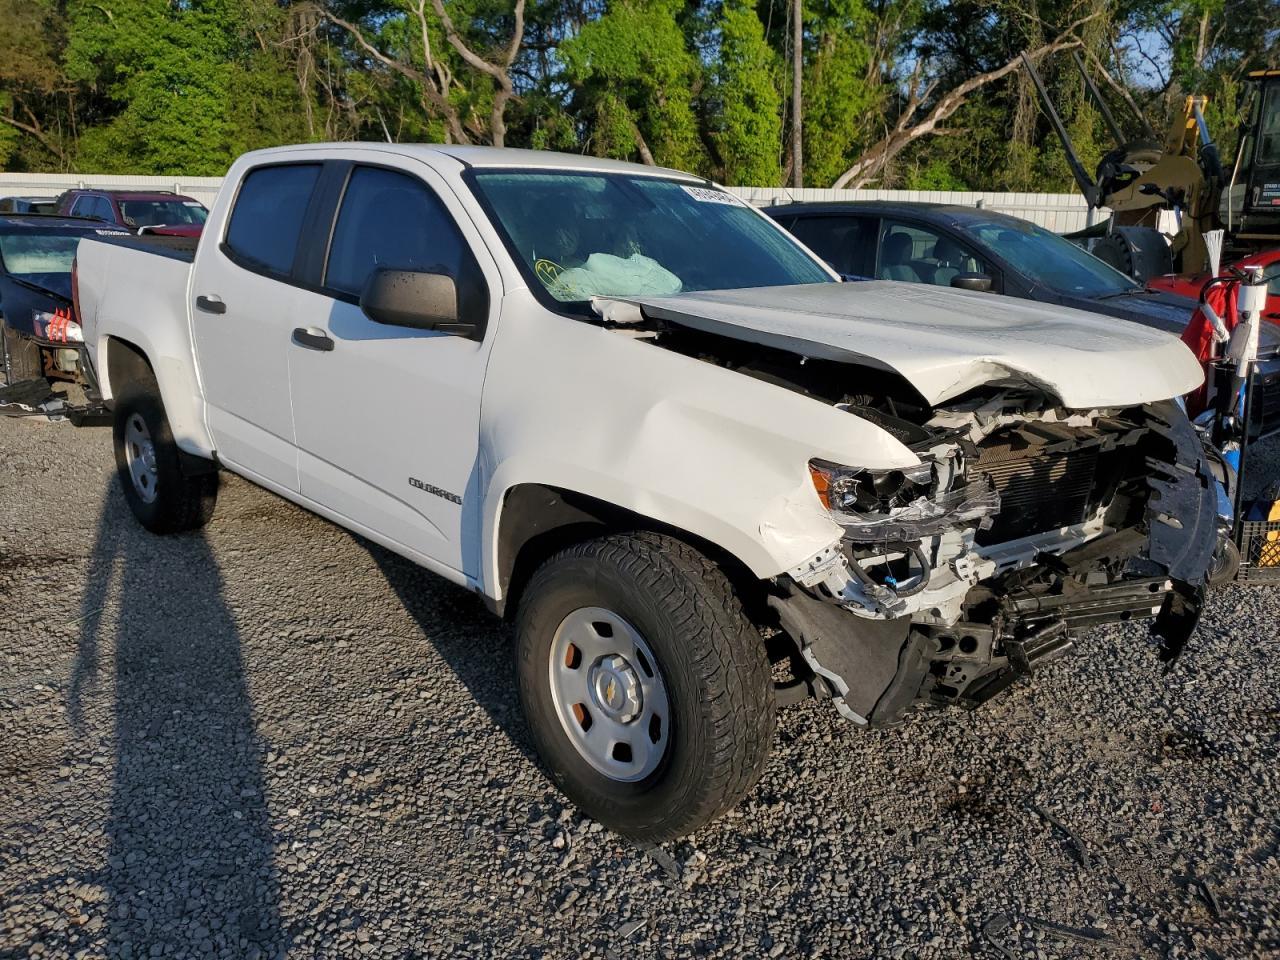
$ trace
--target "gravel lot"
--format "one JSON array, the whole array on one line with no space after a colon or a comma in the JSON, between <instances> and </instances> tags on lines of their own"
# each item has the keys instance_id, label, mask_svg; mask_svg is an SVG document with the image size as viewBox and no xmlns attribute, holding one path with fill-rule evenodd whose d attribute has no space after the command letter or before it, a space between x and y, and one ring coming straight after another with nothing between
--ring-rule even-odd
<instances>
[{"instance_id":1,"label":"gravel lot","mask_svg":"<svg viewBox=\"0 0 1280 960\"><path fill-rule=\"evenodd\" d=\"M859 735L820 703L784 711L776 751L760 785L734 814L679 845L639 851L586 821L555 794L531 757L509 674L510 636L472 596L240 480L226 478L215 518L203 535L157 540L135 525L114 482L109 433L44 422L0 420L0 957L536 956L541 957L1278 957L1280 944L1280 589L1230 588L1216 594L1190 653L1165 676L1138 625L1094 631L1077 656L1056 663L981 712L918 717L901 729Z\"/></svg>"}]
</instances>

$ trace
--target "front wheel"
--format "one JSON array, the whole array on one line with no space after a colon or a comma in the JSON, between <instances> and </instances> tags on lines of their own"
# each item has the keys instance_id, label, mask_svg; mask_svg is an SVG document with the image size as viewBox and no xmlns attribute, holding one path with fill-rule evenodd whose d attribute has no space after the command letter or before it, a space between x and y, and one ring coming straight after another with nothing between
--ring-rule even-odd
<instances>
[{"instance_id":1,"label":"front wheel","mask_svg":"<svg viewBox=\"0 0 1280 960\"><path fill-rule=\"evenodd\" d=\"M521 700L537 749L554 781L582 811L618 833L640 842L661 842L687 834L732 807L757 781L767 760L774 730L774 701L769 664L762 640L748 620L722 571L692 547L655 533L617 534L572 546L548 560L533 576L523 595L518 617L517 676Z\"/></svg>"},{"instance_id":2,"label":"front wheel","mask_svg":"<svg viewBox=\"0 0 1280 960\"><path fill-rule=\"evenodd\" d=\"M217 493L218 477L212 469L191 476L184 472L178 448L174 440L154 378L141 383L131 383L115 400L113 434L117 469L125 497L138 521L154 534L170 534L196 529L204 525L212 515Z\"/></svg>"}]
</instances>

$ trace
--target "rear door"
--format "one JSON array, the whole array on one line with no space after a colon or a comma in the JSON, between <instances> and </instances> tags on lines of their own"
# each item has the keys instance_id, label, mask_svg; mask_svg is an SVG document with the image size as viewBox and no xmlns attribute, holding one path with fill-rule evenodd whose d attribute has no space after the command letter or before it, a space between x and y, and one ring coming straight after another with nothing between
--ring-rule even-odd
<instances>
[{"instance_id":1,"label":"rear door","mask_svg":"<svg viewBox=\"0 0 1280 960\"><path fill-rule=\"evenodd\" d=\"M265 165L250 169L241 181L229 214L198 247L190 295L193 332L210 430L221 460L261 481L294 492L298 490L297 456L290 398L288 364L291 334L299 307L298 275L303 227L322 168L319 162Z\"/></svg>"},{"instance_id":2,"label":"rear door","mask_svg":"<svg viewBox=\"0 0 1280 960\"><path fill-rule=\"evenodd\" d=\"M432 169L414 160L393 168L394 158L379 154L378 163L333 165L335 213L317 224L317 235L331 238L317 265L314 292L307 292L296 325L303 335L290 346L289 363L302 495L401 548L472 576L478 575L479 554L464 556L462 530L478 526L480 496L477 457L482 382L496 323L500 286L497 268L454 194ZM378 324L366 316L357 302L368 277L378 267L449 272L457 279L461 314L482 323L488 331L479 341L439 332ZM468 539L478 552L478 537Z\"/></svg>"}]
</instances>

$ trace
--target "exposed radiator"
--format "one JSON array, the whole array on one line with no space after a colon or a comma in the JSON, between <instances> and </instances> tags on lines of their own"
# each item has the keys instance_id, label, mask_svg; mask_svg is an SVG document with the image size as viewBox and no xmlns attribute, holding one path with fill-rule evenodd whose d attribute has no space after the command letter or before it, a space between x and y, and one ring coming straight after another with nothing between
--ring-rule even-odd
<instances>
[{"instance_id":1,"label":"exposed radiator","mask_svg":"<svg viewBox=\"0 0 1280 960\"><path fill-rule=\"evenodd\" d=\"M977 539L980 544L998 543L1083 522L1097 508L1094 492L1099 452L1096 445L1050 453L1044 451L1047 444L1028 441L1022 434L992 437L980 449L980 457L974 469L989 476L1001 498L1001 507L990 530L979 532Z\"/></svg>"}]
</instances>

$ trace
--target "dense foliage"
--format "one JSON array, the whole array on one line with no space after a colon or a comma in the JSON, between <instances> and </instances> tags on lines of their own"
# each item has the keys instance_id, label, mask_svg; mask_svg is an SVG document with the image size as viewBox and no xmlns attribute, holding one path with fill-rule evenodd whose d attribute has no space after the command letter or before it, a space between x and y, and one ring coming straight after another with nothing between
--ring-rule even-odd
<instances>
[{"instance_id":1,"label":"dense foliage","mask_svg":"<svg viewBox=\"0 0 1280 960\"><path fill-rule=\"evenodd\" d=\"M790 174L791 49L788 0L206 0L0 0L0 169L217 175L246 148L309 140L428 140L553 148L676 166L736 184L779 185ZM1023 70L1006 67L1022 49L1041 50L1040 67L1088 167L1113 145L1071 59L1073 49L1088 64L1130 139L1143 135L1135 109L1161 134L1190 91L1210 95L1209 120L1226 152L1234 141L1241 77L1250 69L1280 65L1274 0L804 0L802 109L805 183L818 187L841 182L932 189L1071 190L1065 159Z\"/></svg>"}]
</instances>

